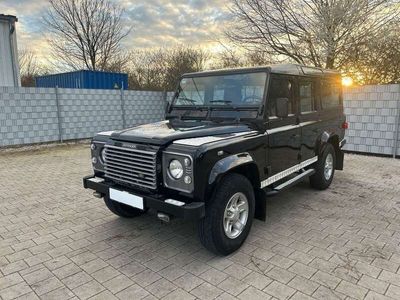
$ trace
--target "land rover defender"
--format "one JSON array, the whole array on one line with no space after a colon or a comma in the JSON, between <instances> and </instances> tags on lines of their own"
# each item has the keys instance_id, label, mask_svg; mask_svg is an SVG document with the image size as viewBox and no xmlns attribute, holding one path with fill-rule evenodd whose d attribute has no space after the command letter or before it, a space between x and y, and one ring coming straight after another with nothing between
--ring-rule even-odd
<instances>
[{"instance_id":1,"label":"land rover defender","mask_svg":"<svg viewBox=\"0 0 400 300\"><path fill-rule=\"evenodd\" d=\"M341 149L345 142L344 136L347 125L343 109L343 100L340 74L334 71L297 65L272 65L264 67L209 71L183 75L172 101L166 109L166 120L159 122L111 132L98 133L92 140L91 151L94 174L84 178L84 187L94 190L94 195L104 199L106 206L116 215L129 218L138 216L150 209L165 221L175 217L198 221L198 235L203 245L214 253L226 255L235 251L242 245L249 233L254 218L265 220L266 212L266 197L272 196L308 177L312 187L321 190L328 188L333 180L335 170L342 170L344 156Z\"/></svg>"}]
</instances>

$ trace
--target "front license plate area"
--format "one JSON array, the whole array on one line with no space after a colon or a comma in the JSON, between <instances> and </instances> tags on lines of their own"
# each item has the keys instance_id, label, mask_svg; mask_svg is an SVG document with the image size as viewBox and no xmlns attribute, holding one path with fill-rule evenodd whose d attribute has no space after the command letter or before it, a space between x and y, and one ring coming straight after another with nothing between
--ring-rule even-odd
<instances>
[{"instance_id":1,"label":"front license plate area","mask_svg":"<svg viewBox=\"0 0 400 300\"><path fill-rule=\"evenodd\" d=\"M124 191L121 191L111 188L109 190L109 195L110 199L129 206L143 210L144 210L144 204L143 197L140 197L129 193Z\"/></svg>"}]
</instances>

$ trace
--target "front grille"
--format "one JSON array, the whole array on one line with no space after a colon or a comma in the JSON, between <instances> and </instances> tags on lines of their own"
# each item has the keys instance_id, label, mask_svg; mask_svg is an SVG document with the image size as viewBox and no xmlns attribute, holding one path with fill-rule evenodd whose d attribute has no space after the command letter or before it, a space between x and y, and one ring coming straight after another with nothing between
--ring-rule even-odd
<instances>
[{"instance_id":1,"label":"front grille","mask_svg":"<svg viewBox=\"0 0 400 300\"><path fill-rule=\"evenodd\" d=\"M105 145L105 160L104 164L105 168L105 175L106 177L115 181L135 186L152 189L156 189L157 185L156 170L156 151L147 151L109 145Z\"/></svg>"}]
</instances>

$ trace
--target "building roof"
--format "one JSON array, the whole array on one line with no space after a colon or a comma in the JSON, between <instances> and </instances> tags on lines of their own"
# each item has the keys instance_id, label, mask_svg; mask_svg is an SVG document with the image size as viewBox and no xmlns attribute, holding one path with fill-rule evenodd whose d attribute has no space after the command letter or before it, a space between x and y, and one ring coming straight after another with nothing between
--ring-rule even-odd
<instances>
[{"instance_id":1,"label":"building roof","mask_svg":"<svg viewBox=\"0 0 400 300\"><path fill-rule=\"evenodd\" d=\"M18 18L17 17L12 15L8 15L0 14L0 20L2 20L16 22L18 21Z\"/></svg>"},{"instance_id":2,"label":"building roof","mask_svg":"<svg viewBox=\"0 0 400 300\"><path fill-rule=\"evenodd\" d=\"M184 74L184 76L200 76L217 75L237 73L241 73L246 72L246 73L253 72L266 72L279 74L300 75L336 75L340 74L338 71L325 69L316 67L311 67L302 65L294 64L278 64L274 65L270 65L257 67L252 67L236 68L215 70Z\"/></svg>"}]
</instances>

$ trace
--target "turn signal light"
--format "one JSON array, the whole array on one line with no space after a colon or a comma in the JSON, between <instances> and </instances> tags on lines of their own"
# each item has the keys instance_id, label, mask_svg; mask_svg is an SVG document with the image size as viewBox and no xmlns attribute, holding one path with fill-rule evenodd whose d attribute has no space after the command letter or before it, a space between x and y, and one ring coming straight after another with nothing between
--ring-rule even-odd
<instances>
[{"instance_id":1,"label":"turn signal light","mask_svg":"<svg viewBox=\"0 0 400 300\"><path fill-rule=\"evenodd\" d=\"M348 122L343 122L342 127L344 129L348 129L349 127L349 126Z\"/></svg>"}]
</instances>

